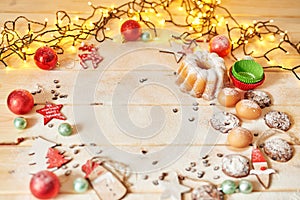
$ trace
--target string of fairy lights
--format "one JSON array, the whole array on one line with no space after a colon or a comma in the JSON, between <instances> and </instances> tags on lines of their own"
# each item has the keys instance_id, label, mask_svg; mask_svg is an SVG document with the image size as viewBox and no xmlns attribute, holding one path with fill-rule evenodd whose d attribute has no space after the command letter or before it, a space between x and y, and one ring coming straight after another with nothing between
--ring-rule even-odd
<instances>
[{"instance_id":1,"label":"string of fairy lights","mask_svg":"<svg viewBox=\"0 0 300 200\"><path fill-rule=\"evenodd\" d=\"M155 38L157 35L157 27L166 24L179 28L183 28L183 33L178 37L185 41L209 41L212 37L221 33L227 35L232 43L231 56L237 60L238 52L242 52L244 56L251 56L257 59L264 59L270 62L270 54L280 51L286 54L290 53L288 49L300 55L300 42L296 43L292 42L287 32L281 29L273 23L273 20L263 21L255 21L250 25L240 24L233 16L228 9L222 6L220 0L155 0L150 1L146 0L139 1L135 0L131 0L118 6L104 7L106 6L96 6L89 2L87 3L92 9L91 14L85 18L76 16L73 18L65 11L57 11L54 25L49 24L47 18L42 22L29 19L24 16L19 16L14 20L6 21L1 29L0 40L0 61L4 66L8 66L7 59L13 56L18 56L21 60L26 61L28 56L34 55L35 46L47 45L53 48L59 54L64 53L65 48L64 40L69 39L72 48L93 36L97 42L102 42L107 39L111 39L109 33L111 24L116 20L120 21L128 18L137 20L153 32ZM257 41L264 41L266 37L271 41L272 45L268 45L269 49L262 52L251 50L248 45ZM273 66L266 66L265 69L272 68L278 68L290 71L300 80L296 72L300 65L291 68L287 68L279 65ZM27 23L27 28L21 32L17 29L20 21ZM183 20L178 18L178 12L182 12Z\"/></svg>"}]
</instances>

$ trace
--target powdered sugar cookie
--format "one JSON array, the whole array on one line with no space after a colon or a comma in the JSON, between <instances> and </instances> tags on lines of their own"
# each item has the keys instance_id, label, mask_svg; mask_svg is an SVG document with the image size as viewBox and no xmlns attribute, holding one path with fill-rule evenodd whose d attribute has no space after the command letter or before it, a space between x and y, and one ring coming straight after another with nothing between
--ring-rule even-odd
<instances>
[{"instance_id":1,"label":"powdered sugar cookie","mask_svg":"<svg viewBox=\"0 0 300 200\"><path fill-rule=\"evenodd\" d=\"M291 124L289 116L286 113L278 111L271 111L267 113L266 113L264 117L265 122L270 128L274 128L281 129L281 130L286 131L290 128Z\"/></svg>"},{"instance_id":2,"label":"powdered sugar cookie","mask_svg":"<svg viewBox=\"0 0 300 200\"><path fill-rule=\"evenodd\" d=\"M293 154L293 149L289 143L285 140L280 138L271 138L264 143L264 148L263 146L264 151L268 157L269 157L273 160L281 162L286 162L292 158Z\"/></svg>"},{"instance_id":3,"label":"powdered sugar cookie","mask_svg":"<svg viewBox=\"0 0 300 200\"><path fill-rule=\"evenodd\" d=\"M231 113L227 112L223 111L225 112L218 112L214 114L210 120L210 123L213 128L220 131L220 132L224 133L228 133L232 128L240 126L240 121L238 117Z\"/></svg>"},{"instance_id":4,"label":"powdered sugar cookie","mask_svg":"<svg viewBox=\"0 0 300 200\"><path fill-rule=\"evenodd\" d=\"M247 99L251 100L257 103L260 107L261 108L269 107L271 104L271 99L270 97L266 92L258 90L250 90L248 91L244 94L244 98Z\"/></svg>"},{"instance_id":5,"label":"powdered sugar cookie","mask_svg":"<svg viewBox=\"0 0 300 200\"><path fill-rule=\"evenodd\" d=\"M227 175L231 177L238 178L244 177L248 175L250 171L250 162L248 158L239 154L232 154L225 156L222 160L222 171Z\"/></svg>"}]
</instances>

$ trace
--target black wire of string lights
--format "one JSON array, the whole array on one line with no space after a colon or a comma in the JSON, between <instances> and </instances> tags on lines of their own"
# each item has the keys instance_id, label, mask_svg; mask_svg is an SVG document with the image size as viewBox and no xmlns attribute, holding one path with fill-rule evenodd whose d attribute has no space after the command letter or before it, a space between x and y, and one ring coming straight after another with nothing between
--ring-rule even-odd
<instances>
[{"instance_id":1,"label":"black wire of string lights","mask_svg":"<svg viewBox=\"0 0 300 200\"><path fill-rule=\"evenodd\" d=\"M288 54L285 45L300 55L300 42L295 43L291 41L287 32L273 24L273 20L265 21L254 21L252 25L246 25L240 24L232 15L227 8L223 7L220 0L213 0L209 1L201 0L159 0L154 1L142 0L132 0L115 7L96 6L89 2L88 3L92 10L91 14L87 18L79 17L74 19L65 11L56 11L56 18L54 26L49 24L47 19L43 22L35 21L23 16L19 16L14 20L6 21L1 29L0 40L0 61L4 66L8 66L6 61L9 57L17 55L21 59L26 61L27 57L34 54L31 49L35 45L47 45L55 49L58 54L64 53L64 49L63 40L69 38L74 46L93 36L97 42L102 42L107 39L111 39L107 33L109 25L115 20L134 17L152 31L157 37L157 22L151 19L147 16L149 13L160 18L160 22L169 24L179 28L183 28L183 33L178 37L185 41L198 40L209 41L213 36L217 35L225 28L222 33L226 32L232 44L231 55L237 61L237 52L242 51L243 55L259 59L260 58L270 61L269 55L273 52L278 51ZM273 40L271 47L260 55L254 54L254 51L248 51L248 46L255 41L262 41L265 36L271 36ZM296 72L300 65L290 68L278 65L264 67L265 69L274 68L278 68L292 72L299 81L300 79ZM21 32L18 27L20 21L27 23L27 28ZM185 20L177 18L179 11Z\"/></svg>"}]
</instances>

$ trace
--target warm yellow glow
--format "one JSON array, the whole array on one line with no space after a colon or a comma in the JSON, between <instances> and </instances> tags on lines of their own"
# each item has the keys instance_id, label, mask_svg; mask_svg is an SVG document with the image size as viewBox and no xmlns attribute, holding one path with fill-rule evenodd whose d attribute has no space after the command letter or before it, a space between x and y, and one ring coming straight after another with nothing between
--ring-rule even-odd
<instances>
[{"instance_id":1,"label":"warm yellow glow","mask_svg":"<svg viewBox=\"0 0 300 200\"><path fill-rule=\"evenodd\" d=\"M70 51L72 52L76 52L76 48L73 44L71 47L70 45Z\"/></svg>"},{"instance_id":2,"label":"warm yellow glow","mask_svg":"<svg viewBox=\"0 0 300 200\"><path fill-rule=\"evenodd\" d=\"M79 20L79 17L77 16L75 16L74 20L77 21Z\"/></svg>"},{"instance_id":3,"label":"warm yellow glow","mask_svg":"<svg viewBox=\"0 0 300 200\"><path fill-rule=\"evenodd\" d=\"M165 23L165 21L166 20L163 19L159 20L159 24L162 25L166 24Z\"/></svg>"},{"instance_id":4,"label":"warm yellow glow","mask_svg":"<svg viewBox=\"0 0 300 200\"><path fill-rule=\"evenodd\" d=\"M271 23L273 23L275 21L272 19L268 21Z\"/></svg>"},{"instance_id":5,"label":"warm yellow glow","mask_svg":"<svg viewBox=\"0 0 300 200\"><path fill-rule=\"evenodd\" d=\"M93 4L89 1L88 4L90 6Z\"/></svg>"},{"instance_id":6,"label":"warm yellow glow","mask_svg":"<svg viewBox=\"0 0 300 200\"><path fill-rule=\"evenodd\" d=\"M45 18L44 21L47 22L48 22L48 18Z\"/></svg>"},{"instance_id":7,"label":"warm yellow glow","mask_svg":"<svg viewBox=\"0 0 300 200\"><path fill-rule=\"evenodd\" d=\"M181 6L179 7L178 8L179 11L183 11L185 9Z\"/></svg>"},{"instance_id":8,"label":"warm yellow glow","mask_svg":"<svg viewBox=\"0 0 300 200\"><path fill-rule=\"evenodd\" d=\"M269 38L270 41L273 42L275 41L275 36L274 35L270 35Z\"/></svg>"}]
</instances>

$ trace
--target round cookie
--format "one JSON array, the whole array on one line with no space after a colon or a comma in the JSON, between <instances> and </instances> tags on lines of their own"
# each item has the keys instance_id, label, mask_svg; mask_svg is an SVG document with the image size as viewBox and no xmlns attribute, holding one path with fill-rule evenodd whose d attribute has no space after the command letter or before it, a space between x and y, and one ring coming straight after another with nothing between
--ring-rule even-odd
<instances>
[{"instance_id":1,"label":"round cookie","mask_svg":"<svg viewBox=\"0 0 300 200\"><path fill-rule=\"evenodd\" d=\"M262 108L269 107L271 104L271 99L270 97L266 92L258 90L250 90L246 92L245 91L244 98L247 99L251 100L257 103L260 107L260 108L264 109Z\"/></svg>"},{"instance_id":2,"label":"round cookie","mask_svg":"<svg viewBox=\"0 0 300 200\"><path fill-rule=\"evenodd\" d=\"M248 158L238 154L229 154L231 155L226 155L222 160L222 170L226 175L231 177L238 178L244 177L248 175L250 171L250 163L248 159Z\"/></svg>"},{"instance_id":3,"label":"round cookie","mask_svg":"<svg viewBox=\"0 0 300 200\"><path fill-rule=\"evenodd\" d=\"M222 111L214 114L210 120L210 123L212 127L216 130L218 130L223 133L228 133L231 129L235 127L240 126L240 121L238 117L231 113L224 111L222 113Z\"/></svg>"},{"instance_id":4,"label":"round cookie","mask_svg":"<svg viewBox=\"0 0 300 200\"><path fill-rule=\"evenodd\" d=\"M241 95L239 91L233 88L225 87L219 93L217 98L220 104L226 107L234 107L239 100L241 99Z\"/></svg>"},{"instance_id":5,"label":"round cookie","mask_svg":"<svg viewBox=\"0 0 300 200\"><path fill-rule=\"evenodd\" d=\"M286 113L278 111L270 111L264 115L264 120L268 127L272 128L276 128L281 130L286 131L290 128L291 124L289 116Z\"/></svg>"},{"instance_id":6,"label":"round cookie","mask_svg":"<svg viewBox=\"0 0 300 200\"><path fill-rule=\"evenodd\" d=\"M273 138L268 140L264 143L264 147L263 147L265 154L273 160L281 162L286 162L292 158L293 154L293 149L289 143L285 140L280 138Z\"/></svg>"},{"instance_id":7,"label":"round cookie","mask_svg":"<svg viewBox=\"0 0 300 200\"><path fill-rule=\"evenodd\" d=\"M262 110L259 105L255 102L251 100L245 99L243 99L237 103L235 107L236 108L236 112L237 116L238 116L244 119L252 120L257 119L261 116Z\"/></svg>"},{"instance_id":8,"label":"round cookie","mask_svg":"<svg viewBox=\"0 0 300 200\"><path fill-rule=\"evenodd\" d=\"M253 137L253 136L250 130L247 129L242 127L236 127L229 131L229 132L227 136L227 140L230 146L237 148L243 148L247 147L252 143Z\"/></svg>"}]
</instances>

